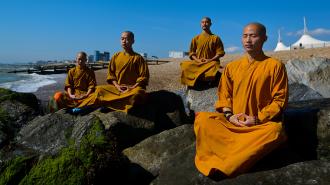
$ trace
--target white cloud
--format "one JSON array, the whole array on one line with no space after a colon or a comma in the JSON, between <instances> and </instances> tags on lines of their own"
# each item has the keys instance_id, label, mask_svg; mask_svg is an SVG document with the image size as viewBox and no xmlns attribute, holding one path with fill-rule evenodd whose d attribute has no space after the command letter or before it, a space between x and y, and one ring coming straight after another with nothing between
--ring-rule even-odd
<instances>
[{"instance_id":1,"label":"white cloud","mask_svg":"<svg viewBox=\"0 0 330 185\"><path fill-rule=\"evenodd\" d=\"M328 35L330 35L330 29L320 28L319 28L312 30L308 30L308 33L313 36ZM303 32L303 30L299 30L296 32L289 32L285 34L288 36L299 36L303 35L304 30Z\"/></svg>"},{"instance_id":2,"label":"white cloud","mask_svg":"<svg viewBox=\"0 0 330 185\"><path fill-rule=\"evenodd\" d=\"M226 48L225 47L225 52L232 53L240 50L240 47L234 46Z\"/></svg>"},{"instance_id":3,"label":"white cloud","mask_svg":"<svg viewBox=\"0 0 330 185\"><path fill-rule=\"evenodd\" d=\"M309 31L310 34L313 35L330 35L330 29L318 28L317 29Z\"/></svg>"}]
</instances>

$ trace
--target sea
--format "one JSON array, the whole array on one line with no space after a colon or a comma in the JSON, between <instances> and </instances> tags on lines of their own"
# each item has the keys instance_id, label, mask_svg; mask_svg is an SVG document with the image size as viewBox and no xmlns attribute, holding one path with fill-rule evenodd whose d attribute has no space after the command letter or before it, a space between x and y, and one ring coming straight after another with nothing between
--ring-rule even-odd
<instances>
[{"instance_id":1,"label":"sea","mask_svg":"<svg viewBox=\"0 0 330 185\"><path fill-rule=\"evenodd\" d=\"M53 84L59 82L60 80L64 83L63 79L64 81L66 74L60 74L42 75L34 73L29 74L26 72L12 73L8 73L9 71L29 69L29 65L25 64L0 64L0 87L3 88L9 89L18 92L31 92L31 93L35 92L41 87Z\"/></svg>"}]
</instances>

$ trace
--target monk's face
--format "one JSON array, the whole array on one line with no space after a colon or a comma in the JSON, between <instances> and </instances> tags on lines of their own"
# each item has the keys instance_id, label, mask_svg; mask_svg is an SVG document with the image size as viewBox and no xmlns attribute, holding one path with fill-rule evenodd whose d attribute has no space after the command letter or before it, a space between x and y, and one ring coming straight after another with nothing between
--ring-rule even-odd
<instances>
[{"instance_id":1,"label":"monk's face","mask_svg":"<svg viewBox=\"0 0 330 185\"><path fill-rule=\"evenodd\" d=\"M86 56L82 53L78 53L76 59L76 61L77 65L81 66L85 66L87 61L87 60Z\"/></svg>"},{"instance_id":2,"label":"monk's face","mask_svg":"<svg viewBox=\"0 0 330 185\"><path fill-rule=\"evenodd\" d=\"M204 17L201 21L201 28L206 31L209 31L212 23L211 22L211 21L205 18Z\"/></svg>"},{"instance_id":3,"label":"monk's face","mask_svg":"<svg viewBox=\"0 0 330 185\"><path fill-rule=\"evenodd\" d=\"M131 49L134 42L134 40L130 34L125 32L124 31L121 35L121 44L122 48L126 50L130 50Z\"/></svg>"},{"instance_id":4,"label":"monk's face","mask_svg":"<svg viewBox=\"0 0 330 185\"><path fill-rule=\"evenodd\" d=\"M262 49L263 45L267 38L268 37L264 34L262 34L261 35L259 26L253 24L246 26L243 31L242 42L244 48L246 52L257 52L255 53L262 51Z\"/></svg>"}]
</instances>

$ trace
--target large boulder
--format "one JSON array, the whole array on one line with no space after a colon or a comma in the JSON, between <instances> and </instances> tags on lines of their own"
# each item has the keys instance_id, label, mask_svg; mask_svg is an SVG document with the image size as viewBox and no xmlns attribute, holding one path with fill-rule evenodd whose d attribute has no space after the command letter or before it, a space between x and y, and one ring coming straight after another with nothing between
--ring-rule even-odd
<instances>
[{"instance_id":1,"label":"large boulder","mask_svg":"<svg viewBox=\"0 0 330 185\"><path fill-rule=\"evenodd\" d=\"M28 93L20 93L5 89L0 88L0 148L4 146L7 143L13 138L14 138L18 130L34 118L39 115L39 108L38 101L35 95Z\"/></svg>"},{"instance_id":2,"label":"large boulder","mask_svg":"<svg viewBox=\"0 0 330 185\"><path fill-rule=\"evenodd\" d=\"M37 151L41 153L48 153L54 155L58 153L62 148L68 146L70 139L73 139L75 142L80 143L82 137L87 131L92 123L93 123L98 119L93 115L88 115L80 117L76 117L66 113L63 109L58 112L38 117L32 121L27 125L21 129L16 139L16 143L25 147L26 148L30 148Z\"/></svg>"},{"instance_id":3,"label":"large boulder","mask_svg":"<svg viewBox=\"0 0 330 185\"><path fill-rule=\"evenodd\" d=\"M148 93L148 99L146 103L142 106L135 107L132 111L128 114L121 112L115 112L103 113L95 110L92 114L96 115L102 122L105 126L106 130L108 130L116 137L121 148L123 149L134 145L146 138L150 136L158 133L165 130L173 128L188 123L192 123L192 119L186 114L182 100L178 95L172 92L166 91L158 91L154 92Z\"/></svg>"},{"instance_id":4,"label":"large boulder","mask_svg":"<svg viewBox=\"0 0 330 185\"><path fill-rule=\"evenodd\" d=\"M267 185L290 185L294 184L299 185L312 184L327 185L330 181L330 162L321 161L319 160L309 161L292 164L282 168L265 171L244 174L232 179L225 179L221 181L214 181L211 179L202 175L194 169L191 164L193 161L193 157L190 152L184 153L184 152L177 155L176 159L181 159L180 163L174 163L179 161L173 161L166 164L169 167L164 169L161 173L152 183L154 185L188 185L192 184L199 185L239 185L243 184L250 185L260 184ZM186 168L189 166L191 168Z\"/></svg>"},{"instance_id":5,"label":"large boulder","mask_svg":"<svg viewBox=\"0 0 330 185\"><path fill-rule=\"evenodd\" d=\"M295 82L296 83L293 83L289 84L289 100L290 102L306 100L315 99L322 99L323 97L322 95L315 90L303 84Z\"/></svg>"},{"instance_id":6,"label":"large boulder","mask_svg":"<svg viewBox=\"0 0 330 185\"><path fill-rule=\"evenodd\" d=\"M311 59L300 60L298 59L290 60L286 63L286 67L290 84L292 83L296 83L303 84L308 87L319 93L322 97L329 98L330 96L330 60L326 58L309 58Z\"/></svg>"},{"instance_id":7,"label":"large boulder","mask_svg":"<svg viewBox=\"0 0 330 185\"><path fill-rule=\"evenodd\" d=\"M185 150L185 148L189 147L193 144L195 140L195 136L193 132L193 125L187 124L188 125L183 125L173 129L165 131L157 135L149 137L138 144L132 147L128 148L123 151L124 155L126 155L131 162L139 165L151 173L155 176L159 175L160 166L167 160L182 150Z\"/></svg>"}]
</instances>

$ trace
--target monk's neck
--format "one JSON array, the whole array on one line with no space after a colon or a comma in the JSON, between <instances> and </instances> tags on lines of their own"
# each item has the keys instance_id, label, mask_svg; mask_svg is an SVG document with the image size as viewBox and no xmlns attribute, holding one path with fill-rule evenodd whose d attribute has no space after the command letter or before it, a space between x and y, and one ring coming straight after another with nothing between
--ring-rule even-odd
<instances>
[{"instance_id":1,"label":"monk's neck","mask_svg":"<svg viewBox=\"0 0 330 185\"><path fill-rule=\"evenodd\" d=\"M259 61L260 61L264 59L265 57L265 53L264 55L263 51L259 51L261 52L254 53L250 52L251 53L247 52L248 61L250 62Z\"/></svg>"},{"instance_id":2,"label":"monk's neck","mask_svg":"<svg viewBox=\"0 0 330 185\"><path fill-rule=\"evenodd\" d=\"M203 29L202 34L208 35L212 35L212 34L211 30L204 30Z\"/></svg>"},{"instance_id":3,"label":"monk's neck","mask_svg":"<svg viewBox=\"0 0 330 185\"><path fill-rule=\"evenodd\" d=\"M131 48L126 48L128 49L124 49L124 53L126 54L133 55L134 53L133 49Z\"/></svg>"}]
</instances>

